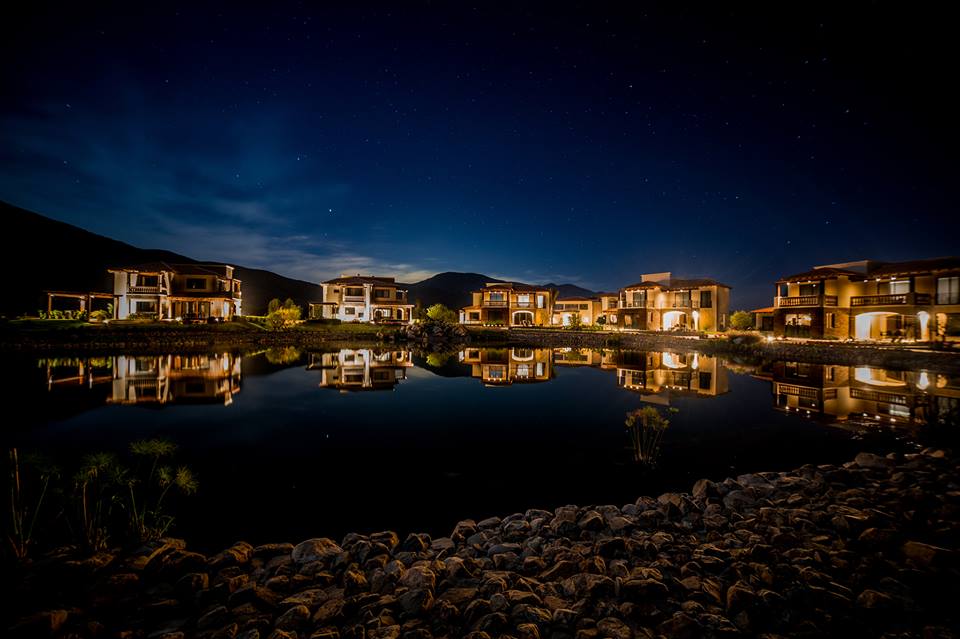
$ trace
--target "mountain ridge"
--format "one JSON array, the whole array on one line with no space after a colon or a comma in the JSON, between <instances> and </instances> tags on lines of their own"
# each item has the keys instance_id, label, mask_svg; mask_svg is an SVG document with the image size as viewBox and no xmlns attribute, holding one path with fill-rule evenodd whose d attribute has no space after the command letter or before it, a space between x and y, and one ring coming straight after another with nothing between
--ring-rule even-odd
<instances>
[{"instance_id":1,"label":"mountain ridge","mask_svg":"<svg viewBox=\"0 0 960 639\"><path fill-rule=\"evenodd\" d=\"M0 313L12 315L46 308L45 290L84 292L89 291L111 292L112 282L106 268L159 261L192 264L213 262L209 260L193 258L164 249L142 248L0 201L0 214L12 232L11 250L0 251L0 267L18 276L10 278L0 299ZM263 314L271 298L290 298L303 307L322 298L322 289L318 284L284 276L271 271L234 264L236 276L243 281L243 314ZM482 273L447 271L407 285L410 300L425 307L438 303L457 309L471 302L470 292L483 288L487 283L505 281ZM571 284L551 284L544 286L557 289L561 297L593 295L593 291Z\"/></svg>"}]
</instances>

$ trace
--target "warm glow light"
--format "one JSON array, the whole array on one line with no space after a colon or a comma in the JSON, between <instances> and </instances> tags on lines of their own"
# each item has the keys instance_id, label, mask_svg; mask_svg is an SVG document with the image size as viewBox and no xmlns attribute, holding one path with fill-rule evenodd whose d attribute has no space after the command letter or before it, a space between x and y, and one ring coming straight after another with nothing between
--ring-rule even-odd
<instances>
[{"instance_id":1,"label":"warm glow light","mask_svg":"<svg viewBox=\"0 0 960 639\"><path fill-rule=\"evenodd\" d=\"M919 376L917 387L921 390L926 390L929 386L930 382L929 381L928 373L926 371L922 371Z\"/></svg>"}]
</instances>

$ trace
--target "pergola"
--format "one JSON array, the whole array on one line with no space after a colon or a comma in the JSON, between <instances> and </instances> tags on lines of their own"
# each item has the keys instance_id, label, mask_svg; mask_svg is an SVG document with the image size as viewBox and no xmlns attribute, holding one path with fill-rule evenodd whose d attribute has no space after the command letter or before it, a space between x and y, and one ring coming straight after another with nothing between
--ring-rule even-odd
<instances>
[{"instance_id":1,"label":"pergola","mask_svg":"<svg viewBox=\"0 0 960 639\"><path fill-rule=\"evenodd\" d=\"M47 299L47 310L48 316L52 312L53 300L56 298L66 298L79 300L80 306L80 311L86 311L92 309L94 299L106 299L112 301L114 300L114 295L110 293L94 292L88 292L50 291L46 291Z\"/></svg>"}]
</instances>

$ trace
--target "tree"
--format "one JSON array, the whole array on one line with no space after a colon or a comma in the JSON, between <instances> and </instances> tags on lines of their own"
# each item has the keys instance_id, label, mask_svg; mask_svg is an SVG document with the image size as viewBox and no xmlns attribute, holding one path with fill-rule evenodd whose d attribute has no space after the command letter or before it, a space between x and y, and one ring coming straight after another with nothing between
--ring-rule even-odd
<instances>
[{"instance_id":1,"label":"tree","mask_svg":"<svg viewBox=\"0 0 960 639\"><path fill-rule=\"evenodd\" d=\"M738 310L731 314L730 319L730 327L736 330L750 330L754 328L754 322L752 314L750 312L743 310Z\"/></svg>"},{"instance_id":2,"label":"tree","mask_svg":"<svg viewBox=\"0 0 960 639\"><path fill-rule=\"evenodd\" d=\"M291 298L287 298L284 302L283 304L283 308L286 309L291 309L295 307L295 303Z\"/></svg>"},{"instance_id":3,"label":"tree","mask_svg":"<svg viewBox=\"0 0 960 639\"><path fill-rule=\"evenodd\" d=\"M268 315L280 309L281 303L278 298L274 298L269 301L268 307Z\"/></svg>"},{"instance_id":4,"label":"tree","mask_svg":"<svg viewBox=\"0 0 960 639\"><path fill-rule=\"evenodd\" d=\"M439 303L429 307L426 312L428 318L432 320L452 324L458 322L458 316L456 312Z\"/></svg>"},{"instance_id":5,"label":"tree","mask_svg":"<svg viewBox=\"0 0 960 639\"><path fill-rule=\"evenodd\" d=\"M569 318L568 328L573 330L577 330L581 328L583 323L579 312L570 315Z\"/></svg>"}]
</instances>

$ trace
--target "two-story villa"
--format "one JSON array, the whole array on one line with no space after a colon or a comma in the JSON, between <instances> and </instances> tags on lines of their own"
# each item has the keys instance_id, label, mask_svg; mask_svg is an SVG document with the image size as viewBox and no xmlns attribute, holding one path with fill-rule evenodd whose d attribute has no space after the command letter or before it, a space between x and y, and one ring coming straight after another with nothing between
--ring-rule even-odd
<instances>
[{"instance_id":1,"label":"two-story villa","mask_svg":"<svg viewBox=\"0 0 960 639\"><path fill-rule=\"evenodd\" d=\"M621 320L617 324L620 328L646 330L683 330L706 331L726 330L728 320L730 287L711 279L676 279L668 272L642 275L640 282L621 288L619 292L619 315Z\"/></svg>"},{"instance_id":2,"label":"two-story villa","mask_svg":"<svg viewBox=\"0 0 960 639\"><path fill-rule=\"evenodd\" d=\"M551 322L555 298L555 292L545 287L509 282L488 283L482 290L472 292L472 304L460 310L460 322L464 324L516 326L548 326Z\"/></svg>"},{"instance_id":3,"label":"two-story villa","mask_svg":"<svg viewBox=\"0 0 960 639\"><path fill-rule=\"evenodd\" d=\"M314 319L337 319L347 322L368 322L402 324L410 324L413 319L413 305L409 302L407 290L400 285L391 277L363 276L358 275L344 275L321 283L323 298L322 303L309 303L309 318Z\"/></svg>"},{"instance_id":4,"label":"two-story villa","mask_svg":"<svg viewBox=\"0 0 960 639\"><path fill-rule=\"evenodd\" d=\"M781 278L777 283L774 308L774 334L784 337L824 338L867 340L905 340L960 339L960 258L949 257L903 262L881 262L869 260L819 266L809 271Z\"/></svg>"},{"instance_id":5,"label":"two-story villa","mask_svg":"<svg viewBox=\"0 0 960 639\"><path fill-rule=\"evenodd\" d=\"M234 266L222 264L171 264L164 262L155 262L136 266L108 268L114 279L114 319L125 319L136 317L164 320L204 320L210 318L221 320L230 320L241 314L241 281L234 277Z\"/></svg>"}]
</instances>

